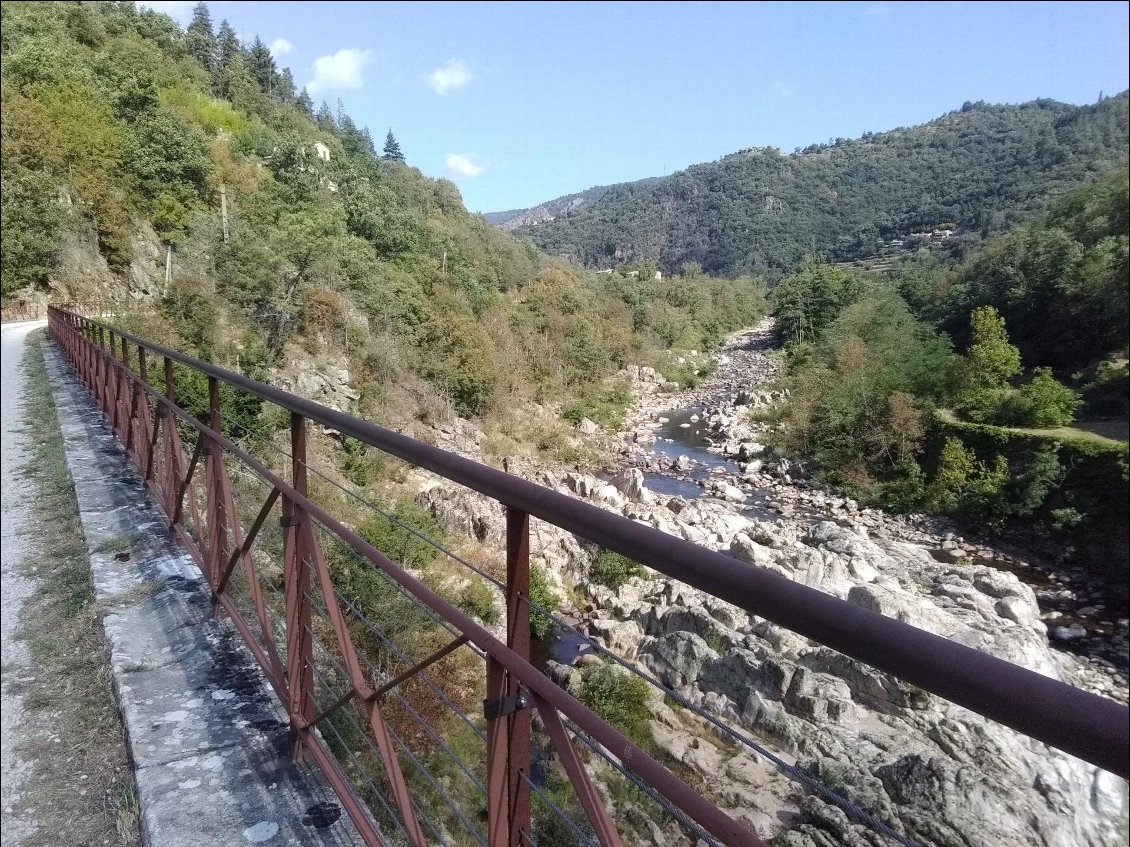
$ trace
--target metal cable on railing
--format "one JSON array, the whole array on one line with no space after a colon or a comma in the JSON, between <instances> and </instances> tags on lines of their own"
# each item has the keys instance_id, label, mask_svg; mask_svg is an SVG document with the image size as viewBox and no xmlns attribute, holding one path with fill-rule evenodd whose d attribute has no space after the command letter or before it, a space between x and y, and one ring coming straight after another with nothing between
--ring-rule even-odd
<instances>
[{"instance_id":1,"label":"metal cable on railing","mask_svg":"<svg viewBox=\"0 0 1130 847\"><path fill-rule=\"evenodd\" d=\"M421 773L440 798L450 809L466 830L482 847L486 847L485 843L457 805L442 788L429 769L424 765L392 727L387 727L390 735L415 767L417 772ZM331 652L325 649L323 644L322 649L323 658L328 659L343 675L347 673L345 669ZM375 745L367 739L374 754L379 758L380 754ZM347 709L338 712L348 715L352 720L356 721L356 717Z\"/></svg>"},{"instance_id":2,"label":"metal cable on railing","mask_svg":"<svg viewBox=\"0 0 1130 847\"><path fill-rule=\"evenodd\" d=\"M858 823L904 847L917 847L906 836L813 777L790 764L761 744L725 723L634 664L613 652L554 612L528 597L522 598L530 607L564 630L581 639L595 651L661 691L692 713L711 724L716 730L767 760L788 778L841 809ZM359 503L380 514L389 521L490 582L502 591L506 589L502 583L399 519L370 500L346 488L313 466L306 464L312 473ZM287 458L293 458L271 441L266 433L254 431L226 417L225 422L262 441ZM354 553L355 559L362 565L376 570L371 564ZM354 613L360 616L359 611L354 608ZM675 815L673 808L667 810Z\"/></svg>"},{"instance_id":3,"label":"metal cable on railing","mask_svg":"<svg viewBox=\"0 0 1130 847\"><path fill-rule=\"evenodd\" d=\"M563 810L548 795L543 788L534 783L527 775L523 774L522 780L530 789L571 831L580 841L593 847L598 847L597 842L592 834L584 830ZM540 845L532 833L522 832L522 838L534 847L555 847L552 845Z\"/></svg>"}]
</instances>

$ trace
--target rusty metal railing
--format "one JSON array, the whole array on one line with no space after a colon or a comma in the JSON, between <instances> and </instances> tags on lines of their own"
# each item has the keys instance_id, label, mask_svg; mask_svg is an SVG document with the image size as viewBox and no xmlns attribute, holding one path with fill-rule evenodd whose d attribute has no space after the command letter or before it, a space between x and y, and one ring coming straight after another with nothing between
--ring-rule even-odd
<instances>
[{"instance_id":1,"label":"rusty metal railing","mask_svg":"<svg viewBox=\"0 0 1130 847\"><path fill-rule=\"evenodd\" d=\"M49 309L53 307L45 302L22 302L10 303L0 307L0 321L5 323L18 321L39 320L47 318ZM57 306L67 311L88 317L109 317L124 306L120 301L108 301L70 302Z\"/></svg>"},{"instance_id":2,"label":"rusty metal railing","mask_svg":"<svg viewBox=\"0 0 1130 847\"><path fill-rule=\"evenodd\" d=\"M532 516L637 561L1125 778L1128 758L1128 713L1125 707L585 503L73 313L52 307L48 318L52 332L165 513L173 531L203 569L215 599L242 635L289 715L297 754L318 763L367 844L386 844L378 817L350 782L351 771L332 754L329 732L347 704L361 718L383 772L383 802L411 845L426 844L421 813L401 764L402 738L390 728L382 707L390 691L461 650L474 650L485 662L486 842L491 847L531 842L531 714L536 711L582 808L592 839L603 846L622 841L575 745L583 736L622 763L681 814L725 845L761 845L760 840L530 664L529 535ZM416 465L499 501L506 509L506 641L501 640L312 499L308 490L306 433L310 422ZM335 586L324 545L339 546L371 567L440 622L451 638L398 674L376 672L357 648L359 609ZM225 385L287 411L290 431L290 468L274 469L222 433L220 388ZM176 367L207 381L206 421L193 417L178 400ZM241 518L227 464L234 463L267 492L260 507ZM272 606L266 556L254 549L269 533L274 513L282 536L279 598ZM322 690L324 677L336 674L346 689L333 698ZM182 433L194 441L190 452L182 442Z\"/></svg>"}]
</instances>

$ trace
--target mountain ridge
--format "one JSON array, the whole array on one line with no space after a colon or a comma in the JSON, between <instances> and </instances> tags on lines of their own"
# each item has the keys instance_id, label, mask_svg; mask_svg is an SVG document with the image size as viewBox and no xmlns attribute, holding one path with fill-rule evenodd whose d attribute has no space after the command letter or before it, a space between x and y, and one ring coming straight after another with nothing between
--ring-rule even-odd
<instances>
[{"instance_id":1,"label":"mountain ridge","mask_svg":"<svg viewBox=\"0 0 1130 847\"><path fill-rule=\"evenodd\" d=\"M1045 210L1052 200L1078 185L1127 162L1127 91L1089 105L1075 106L1044 98L1013 106L970 103L924 124L807 146L788 155L773 147L747 148L659 179L602 186L598 196L566 195L532 208L559 210L559 214L506 227L531 239L540 249L595 268L651 260L670 273L690 261L716 275L785 272L810 251L838 260L854 260L876 254L882 243L947 223L988 233L1002 231ZM584 196L581 204L563 202Z\"/></svg>"}]
</instances>

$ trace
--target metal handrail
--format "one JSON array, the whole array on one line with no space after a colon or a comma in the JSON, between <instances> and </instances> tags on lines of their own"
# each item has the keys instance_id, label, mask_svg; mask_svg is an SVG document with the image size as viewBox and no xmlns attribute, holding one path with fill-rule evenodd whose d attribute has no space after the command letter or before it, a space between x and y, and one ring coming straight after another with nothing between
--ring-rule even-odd
<instances>
[{"instance_id":1,"label":"metal handrail","mask_svg":"<svg viewBox=\"0 0 1130 847\"><path fill-rule=\"evenodd\" d=\"M1120 704L841 599L488 466L413 439L104 324L72 314L79 321L103 326L121 338L404 460L623 555L941 697L1127 779L1130 768L1130 710Z\"/></svg>"}]
</instances>

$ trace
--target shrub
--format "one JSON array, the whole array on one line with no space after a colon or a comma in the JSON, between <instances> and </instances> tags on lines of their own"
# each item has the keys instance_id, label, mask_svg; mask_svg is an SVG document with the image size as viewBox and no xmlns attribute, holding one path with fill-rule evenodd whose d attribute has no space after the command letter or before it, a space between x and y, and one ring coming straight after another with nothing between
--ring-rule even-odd
<instances>
[{"instance_id":1,"label":"shrub","mask_svg":"<svg viewBox=\"0 0 1130 847\"><path fill-rule=\"evenodd\" d=\"M558 608L558 600L550 588L546 571L540 567L535 565L530 567L530 600L550 613ZM532 635L538 639L545 638L554 627L554 622L548 615L531 607L530 614L530 627Z\"/></svg>"},{"instance_id":2,"label":"shrub","mask_svg":"<svg viewBox=\"0 0 1130 847\"><path fill-rule=\"evenodd\" d=\"M622 671L613 665L606 663L587 667L584 671L576 694L584 704L638 745L646 749L651 743L650 715L647 705L649 686L642 678Z\"/></svg>"},{"instance_id":3,"label":"shrub","mask_svg":"<svg viewBox=\"0 0 1130 847\"><path fill-rule=\"evenodd\" d=\"M1048 368L1037 368L1030 382L1020 388L1016 393L1015 409L1017 418L1014 422L1022 425L1036 427L1048 427L1067 426L1073 422L1080 400L1078 393L1054 379Z\"/></svg>"},{"instance_id":4,"label":"shrub","mask_svg":"<svg viewBox=\"0 0 1130 847\"><path fill-rule=\"evenodd\" d=\"M578 424L585 418L592 420L608 431L615 432L623 423L627 409L631 401L631 391L627 383L619 379L612 379L596 384L587 384L581 387L575 399L565 405L562 411L562 417L574 424Z\"/></svg>"},{"instance_id":5,"label":"shrub","mask_svg":"<svg viewBox=\"0 0 1130 847\"><path fill-rule=\"evenodd\" d=\"M435 560L437 553L436 548L403 527L407 526L438 544L444 544L443 532L435 518L416 503L409 501L400 501L395 504L390 513L394 520L382 514L377 514L361 523L357 530L364 539L394 561L408 568L419 570L425 568Z\"/></svg>"},{"instance_id":6,"label":"shrub","mask_svg":"<svg viewBox=\"0 0 1130 847\"><path fill-rule=\"evenodd\" d=\"M642 575L643 571L640 565L632 559L612 551L604 550L599 555L592 567L590 574L592 580L615 591L634 577Z\"/></svg>"},{"instance_id":7,"label":"shrub","mask_svg":"<svg viewBox=\"0 0 1130 847\"><path fill-rule=\"evenodd\" d=\"M460 593L457 604L461 610L476 617L485 624L489 625L495 623L498 617L496 608L494 604L494 593L487 583L476 578L472 578L472 580Z\"/></svg>"}]
</instances>

